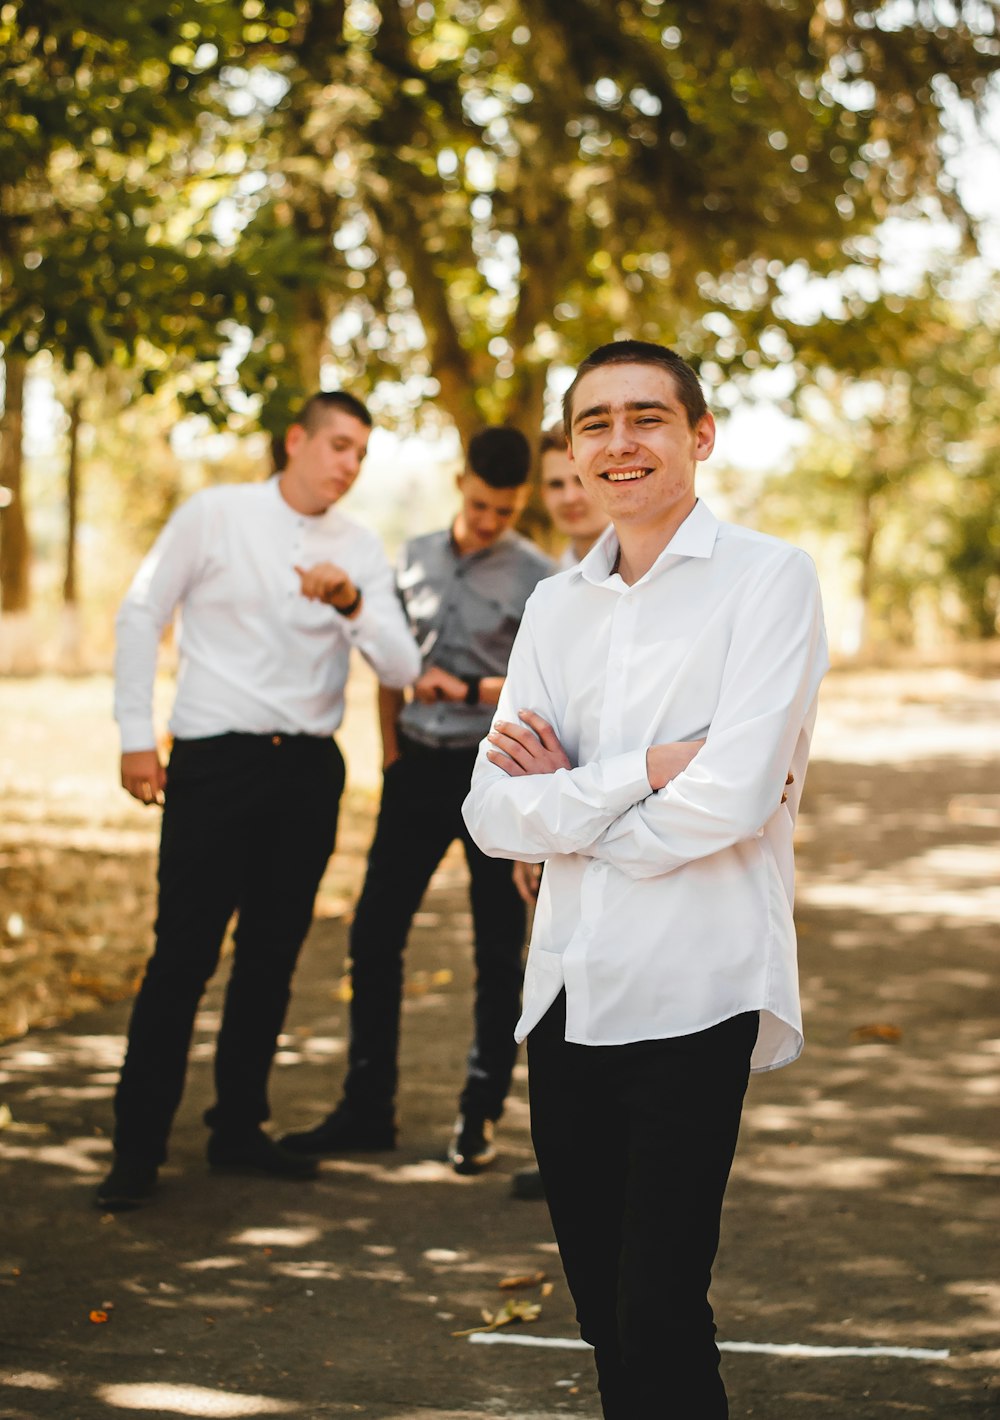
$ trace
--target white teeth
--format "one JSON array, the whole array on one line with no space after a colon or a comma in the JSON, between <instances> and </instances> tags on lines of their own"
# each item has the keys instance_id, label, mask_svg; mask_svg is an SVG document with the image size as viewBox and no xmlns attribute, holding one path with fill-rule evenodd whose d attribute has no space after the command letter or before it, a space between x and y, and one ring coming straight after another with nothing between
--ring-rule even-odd
<instances>
[{"instance_id":1,"label":"white teeth","mask_svg":"<svg viewBox=\"0 0 1000 1420\"><path fill-rule=\"evenodd\" d=\"M606 472L605 477L610 481L617 482L635 480L645 477L649 471L645 469L637 469L633 470L614 470Z\"/></svg>"}]
</instances>

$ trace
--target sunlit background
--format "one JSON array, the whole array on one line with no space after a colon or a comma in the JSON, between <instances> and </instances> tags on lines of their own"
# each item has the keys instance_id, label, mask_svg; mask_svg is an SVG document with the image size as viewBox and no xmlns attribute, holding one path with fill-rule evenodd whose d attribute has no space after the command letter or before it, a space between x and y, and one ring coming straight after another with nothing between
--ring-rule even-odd
<instances>
[{"instance_id":1,"label":"sunlit background","mask_svg":"<svg viewBox=\"0 0 1000 1420\"><path fill-rule=\"evenodd\" d=\"M266 6L259 0L144 0L103 23L69 3L0 6L0 60L8 113L0 146L0 327L7 387L0 448L0 669L101 667L109 656L113 610L138 560L173 506L204 483L267 475L269 442L310 388L345 386L369 399L379 426L351 506L391 544L447 519L463 440L483 421L512 421L533 437L553 417L574 363L600 341L627 334L674 343L697 365L723 432L701 490L723 513L800 541L820 564L837 655L880 657L904 647L930 656L995 641L1000 594L997 459L1000 202L997 5L980 0L667 3L663 0L542 4L478 0Z\"/></svg>"}]
</instances>

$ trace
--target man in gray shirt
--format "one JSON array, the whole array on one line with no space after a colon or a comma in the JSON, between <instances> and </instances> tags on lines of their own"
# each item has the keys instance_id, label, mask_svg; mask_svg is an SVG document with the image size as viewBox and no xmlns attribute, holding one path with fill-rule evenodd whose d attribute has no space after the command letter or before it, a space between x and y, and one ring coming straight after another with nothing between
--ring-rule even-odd
<instances>
[{"instance_id":1,"label":"man in gray shirt","mask_svg":"<svg viewBox=\"0 0 1000 1420\"><path fill-rule=\"evenodd\" d=\"M475 1030L449 1158L458 1173L479 1173L496 1157L492 1134L508 1091L516 1053L513 1032L519 1010L525 907L512 880L511 863L486 857L473 843L460 816L480 741L489 729L524 606L535 585L554 570L551 560L511 530L525 503L531 451L525 438L515 429L491 426L470 440L466 470L457 478L462 507L450 528L415 538L402 548L396 586L424 661L410 698L383 686L379 688L385 776L378 824L351 933L352 991L349 1067L341 1103L317 1128L283 1137L285 1149L321 1157L351 1149L386 1150L395 1147L397 1070L403 955L411 922L433 874L451 843L461 837L469 867L476 961Z\"/></svg>"}]
</instances>

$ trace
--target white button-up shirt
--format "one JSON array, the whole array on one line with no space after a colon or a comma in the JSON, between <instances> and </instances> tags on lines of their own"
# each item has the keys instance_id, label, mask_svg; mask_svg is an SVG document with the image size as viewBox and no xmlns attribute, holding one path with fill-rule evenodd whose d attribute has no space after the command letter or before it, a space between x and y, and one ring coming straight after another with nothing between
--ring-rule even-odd
<instances>
[{"instance_id":1,"label":"white button-up shirt","mask_svg":"<svg viewBox=\"0 0 1000 1420\"><path fill-rule=\"evenodd\" d=\"M630 587L612 570L619 545L611 528L576 568L540 583L528 603L495 719L516 721L519 709L534 710L553 726L574 768L545 775L511 777L480 753L463 814L475 841L489 855L545 862L526 972L520 1041L566 987L568 1041L605 1046L692 1033L743 1012L760 1010L761 1024L751 1068L771 1069L795 1059L802 1045L793 919L793 827L804 778L820 680L829 665L815 568L805 553L773 538L718 521L700 501L647 574ZM655 743L707 739L687 769L656 793L646 775L645 750ZM781 804L788 769L796 778Z\"/></svg>"},{"instance_id":2,"label":"white button-up shirt","mask_svg":"<svg viewBox=\"0 0 1000 1420\"><path fill-rule=\"evenodd\" d=\"M420 674L420 655L396 595L393 573L377 537L333 507L316 517L298 513L285 502L275 477L264 483L217 486L194 495L170 519L138 571L118 615L114 705L124 752L153 748L152 694L160 635L180 605L179 674L169 729L180 738L200 738L231 732L331 735L341 723L351 646L357 647L385 684L402 689ZM364 594L359 614L349 621L330 606L303 597L295 565L306 568L327 561L344 568Z\"/></svg>"}]
</instances>

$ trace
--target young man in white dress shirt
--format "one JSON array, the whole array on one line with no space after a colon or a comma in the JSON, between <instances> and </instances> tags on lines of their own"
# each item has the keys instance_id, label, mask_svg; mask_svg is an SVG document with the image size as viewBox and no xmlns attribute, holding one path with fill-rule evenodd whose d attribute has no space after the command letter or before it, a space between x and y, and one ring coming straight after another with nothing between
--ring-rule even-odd
<instances>
[{"instance_id":1,"label":"young man in white dress shirt","mask_svg":"<svg viewBox=\"0 0 1000 1420\"><path fill-rule=\"evenodd\" d=\"M267 1082L297 956L310 924L316 890L334 844L345 766L333 736L342 719L350 650L356 646L386 683L403 687L419 673L420 656L395 595L393 575L377 538L333 507L357 479L373 422L364 404L343 391L313 395L287 433L285 467L266 483L214 486L195 495L173 515L136 575L118 616L115 709L122 740L121 783L140 802L163 805L155 947L131 1016L127 1053L115 1099L115 1165L97 1190L97 1203L106 1209L137 1207L153 1193L182 1090L196 1007L215 968L229 918L238 912L233 961L216 1048L216 1102L207 1114L210 1166L291 1178L314 1177L317 1165L280 1149L261 1127L268 1117ZM168 767L157 751L151 707L159 639L178 607L182 610L177 691L170 722L173 744Z\"/></svg>"},{"instance_id":2,"label":"young man in white dress shirt","mask_svg":"<svg viewBox=\"0 0 1000 1420\"><path fill-rule=\"evenodd\" d=\"M546 862L534 924L518 1038L528 1037L532 1133L550 1211L584 1338L593 1343L605 1416L617 1420L664 1416L717 1420L728 1415L708 1289L748 1073L793 1061L802 1045L792 906L792 834L827 653L816 573L806 554L773 538L719 522L695 494L695 470L714 448L714 425L693 370L672 350L624 340L598 349L581 366L563 405L574 465L614 525L574 571L541 583L527 606L492 732L482 746L464 812L473 837L487 853ZM783 803L789 765L795 780Z\"/></svg>"}]
</instances>

